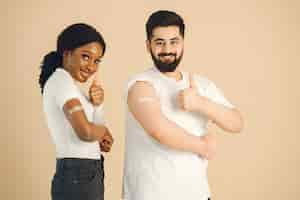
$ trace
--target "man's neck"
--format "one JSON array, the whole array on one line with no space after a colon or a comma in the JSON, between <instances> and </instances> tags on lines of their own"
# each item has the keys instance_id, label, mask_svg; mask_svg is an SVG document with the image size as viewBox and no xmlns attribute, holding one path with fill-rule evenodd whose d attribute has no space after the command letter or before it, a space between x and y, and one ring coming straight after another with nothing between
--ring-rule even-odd
<instances>
[{"instance_id":1,"label":"man's neck","mask_svg":"<svg viewBox=\"0 0 300 200\"><path fill-rule=\"evenodd\" d=\"M164 75L170 78L172 78L176 80L177 81L183 80L181 79L183 78L182 74L178 68L175 68L177 69L173 72L167 72L163 73Z\"/></svg>"}]
</instances>

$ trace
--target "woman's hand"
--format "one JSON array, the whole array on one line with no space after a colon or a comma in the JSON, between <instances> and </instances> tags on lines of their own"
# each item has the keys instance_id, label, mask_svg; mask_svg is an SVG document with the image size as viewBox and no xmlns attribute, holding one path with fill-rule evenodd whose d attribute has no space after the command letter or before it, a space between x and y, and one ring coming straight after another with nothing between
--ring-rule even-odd
<instances>
[{"instance_id":1,"label":"woman's hand","mask_svg":"<svg viewBox=\"0 0 300 200\"><path fill-rule=\"evenodd\" d=\"M103 137L101 141L99 141L99 145L102 152L110 152L112 145L114 141L112 136L110 132L108 130Z\"/></svg>"},{"instance_id":2,"label":"woman's hand","mask_svg":"<svg viewBox=\"0 0 300 200\"><path fill-rule=\"evenodd\" d=\"M91 86L89 92L90 99L91 103L95 106L98 106L102 104L104 100L104 91L100 84L95 81L94 81Z\"/></svg>"}]
</instances>

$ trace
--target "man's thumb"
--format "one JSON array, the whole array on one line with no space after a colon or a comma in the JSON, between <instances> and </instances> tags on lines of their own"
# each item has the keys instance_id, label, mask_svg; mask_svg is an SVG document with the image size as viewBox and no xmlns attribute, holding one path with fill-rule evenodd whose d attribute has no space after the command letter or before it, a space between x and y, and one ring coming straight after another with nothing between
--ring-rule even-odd
<instances>
[{"instance_id":1,"label":"man's thumb","mask_svg":"<svg viewBox=\"0 0 300 200\"><path fill-rule=\"evenodd\" d=\"M191 73L189 73L189 84L190 88L196 88L197 87L194 79L194 75Z\"/></svg>"}]
</instances>

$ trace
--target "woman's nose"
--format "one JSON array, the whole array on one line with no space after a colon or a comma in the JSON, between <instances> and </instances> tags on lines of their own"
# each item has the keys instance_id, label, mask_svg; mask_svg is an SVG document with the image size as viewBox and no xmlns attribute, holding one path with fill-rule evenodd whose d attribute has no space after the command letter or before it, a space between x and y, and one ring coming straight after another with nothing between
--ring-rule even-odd
<instances>
[{"instance_id":1,"label":"woman's nose","mask_svg":"<svg viewBox=\"0 0 300 200\"><path fill-rule=\"evenodd\" d=\"M97 65L93 63L89 63L87 67L89 72L95 72L97 68Z\"/></svg>"}]
</instances>

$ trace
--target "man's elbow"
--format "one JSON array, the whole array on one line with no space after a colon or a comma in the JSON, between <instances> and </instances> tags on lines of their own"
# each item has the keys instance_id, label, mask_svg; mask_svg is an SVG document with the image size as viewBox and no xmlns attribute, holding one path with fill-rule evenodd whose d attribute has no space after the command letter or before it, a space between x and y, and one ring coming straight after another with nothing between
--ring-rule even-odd
<instances>
[{"instance_id":1,"label":"man's elbow","mask_svg":"<svg viewBox=\"0 0 300 200\"><path fill-rule=\"evenodd\" d=\"M152 127L147 129L149 130L146 130L148 134L158 142L161 144L165 144L166 142L165 134L161 134L165 132L166 131L162 129L159 125L160 124L153 123L157 125L150 126Z\"/></svg>"},{"instance_id":2,"label":"man's elbow","mask_svg":"<svg viewBox=\"0 0 300 200\"><path fill-rule=\"evenodd\" d=\"M237 122L236 122L231 125L232 126L227 127L227 131L233 133L241 133L243 129L243 122L241 121Z\"/></svg>"},{"instance_id":3,"label":"man's elbow","mask_svg":"<svg viewBox=\"0 0 300 200\"><path fill-rule=\"evenodd\" d=\"M226 127L226 131L233 133L241 133L244 127L244 124L243 119L241 115L238 111L234 111L234 113L232 119L228 124L230 125Z\"/></svg>"}]
</instances>

